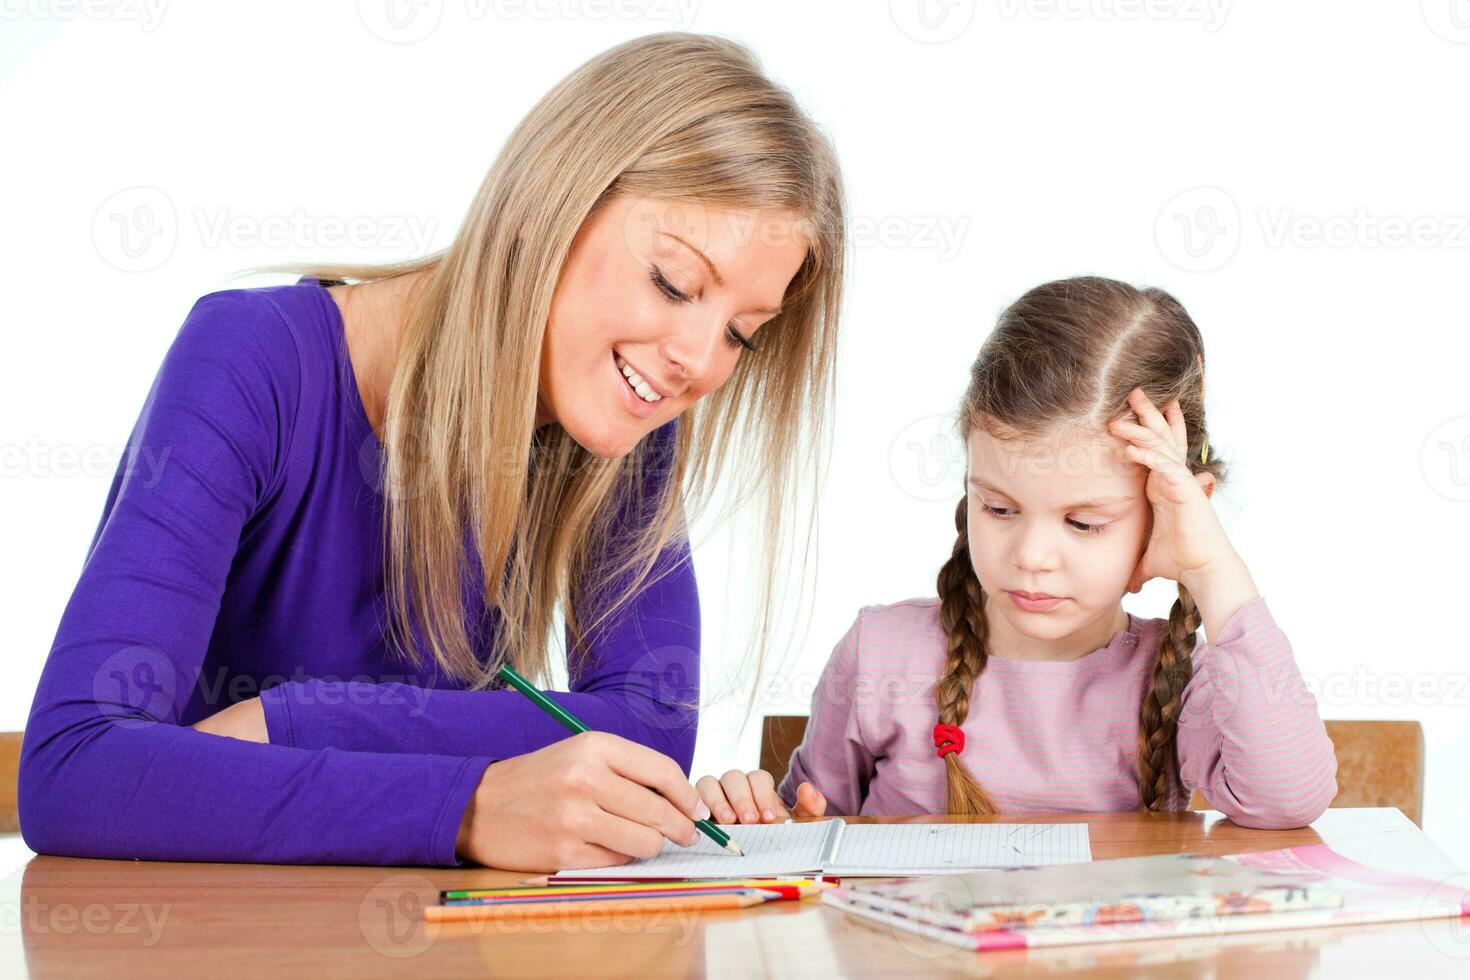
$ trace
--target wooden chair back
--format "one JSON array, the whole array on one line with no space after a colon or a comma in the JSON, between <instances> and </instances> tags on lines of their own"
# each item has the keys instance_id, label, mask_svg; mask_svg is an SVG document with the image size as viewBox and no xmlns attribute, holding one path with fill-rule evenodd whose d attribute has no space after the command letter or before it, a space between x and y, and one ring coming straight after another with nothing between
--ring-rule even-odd
<instances>
[{"instance_id":1,"label":"wooden chair back","mask_svg":"<svg viewBox=\"0 0 1470 980\"><path fill-rule=\"evenodd\" d=\"M17 801L18 770L22 735L21 731L0 733L0 833L18 833L19 829Z\"/></svg>"}]
</instances>

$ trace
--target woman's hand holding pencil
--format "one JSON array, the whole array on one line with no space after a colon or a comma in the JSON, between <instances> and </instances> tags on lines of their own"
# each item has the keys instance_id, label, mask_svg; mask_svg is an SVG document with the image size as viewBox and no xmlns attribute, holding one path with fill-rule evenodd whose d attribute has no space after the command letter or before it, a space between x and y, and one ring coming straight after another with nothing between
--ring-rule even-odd
<instances>
[{"instance_id":1,"label":"woman's hand holding pencil","mask_svg":"<svg viewBox=\"0 0 1470 980\"><path fill-rule=\"evenodd\" d=\"M666 839L687 847L696 838L695 820L707 819L711 814L676 762L651 748L609 733L583 732L534 752L493 763L486 769L462 821L455 849L461 858L508 870L540 871L618 865L658 853Z\"/></svg>"}]
</instances>

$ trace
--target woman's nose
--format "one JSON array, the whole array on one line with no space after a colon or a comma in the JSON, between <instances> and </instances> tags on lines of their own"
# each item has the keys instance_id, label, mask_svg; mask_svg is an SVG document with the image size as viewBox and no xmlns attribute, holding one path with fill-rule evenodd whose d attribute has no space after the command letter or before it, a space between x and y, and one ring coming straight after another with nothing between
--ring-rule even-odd
<instances>
[{"instance_id":1,"label":"woman's nose","mask_svg":"<svg viewBox=\"0 0 1470 980\"><path fill-rule=\"evenodd\" d=\"M659 353L670 365L675 378L685 385L693 387L702 385L708 380L716 362L725 322L709 316L691 316L659 344Z\"/></svg>"}]
</instances>

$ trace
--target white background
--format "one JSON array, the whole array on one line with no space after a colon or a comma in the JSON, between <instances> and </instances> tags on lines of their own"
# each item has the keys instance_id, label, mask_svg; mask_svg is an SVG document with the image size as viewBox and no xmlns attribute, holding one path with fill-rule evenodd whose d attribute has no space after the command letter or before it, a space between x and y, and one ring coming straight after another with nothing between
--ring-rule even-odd
<instances>
[{"instance_id":1,"label":"white background","mask_svg":"<svg viewBox=\"0 0 1470 980\"><path fill-rule=\"evenodd\" d=\"M787 695L757 703L756 713L800 710L830 650L861 606L927 594L952 542L951 509L960 492L958 447L943 438L973 357L1001 306L1038 281L1091 272L1171 289L1201 324L1211 365L1208 407L1216 451L1234 463L1234 479L1215 500L1329 718L1408 718L1423 721L1428 743L1426 831L1463 865L1470 865L1470 665L1462 623L1470 532L1470 345L1464 289L1470 262L1465 94L1470 88L1470 2L1259 3L1195 0L910 0L837 5L691 0L390 1L328 4L0 0L0 257L5 354L0 360L0 591L7 642L0 729L20 729L63 607L75 582L121 450L163 353L195 298L215 289L285 280L229 278L242 267L298 259L397 259L444 247L503 139L536 98L587 57L631 36L672 28L722 33L747 42L835 138L849 191L855 255L843 331L838 416L809 629L778 672ZM723 615L745 592L716 540L695 553L706 614L707 684L716 687L734 653ZM759 726L737 727L744 706L727 699L705 710L695 770L755 765ZM1125 604L1137 615L1165 615L1172 587L1158 581Z\"/></svg>"}]
</instances>

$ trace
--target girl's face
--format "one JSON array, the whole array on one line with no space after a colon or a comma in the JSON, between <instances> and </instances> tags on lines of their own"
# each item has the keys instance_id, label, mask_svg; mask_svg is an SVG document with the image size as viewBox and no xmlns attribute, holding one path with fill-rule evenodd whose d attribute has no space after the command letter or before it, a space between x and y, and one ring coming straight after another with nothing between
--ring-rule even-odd
<instances>
[{"instance_id":1,"label":"girl's face","mask_svg":"<svg viewBox=\"0 0 1470 980\"><path fill-rule=\"evenodd\" d=\"M809 248L793 216L620 196L607 202L584 222L570 250L554 294L541 357L536 425L558 421L583 448L604 459L627 455L641 438L723 384L741 359L760 346L761 327L775 315Z\"/></svg>"},{"instance_id":2,"label":"girl's face","mask_svg":"<svg viewBox=\"0 0 1470 980\"><path fill-rule=\"evenodd\" d=\"M1074 431L1033 443L1002 441L977 427L968 440L968 532L972 564L987 597L986 616L1001 655L1062 660L1082 655L1106 643L1119 624L1121 598L1146 545L1153 515L1145 494L1147 468L1122 456L1125 442L1105 433ZM1016 592L1055 597L1056 601L1028 602ZM1088 649L1073 649L1083 638Z\"/></svg>"}]
</instances>

